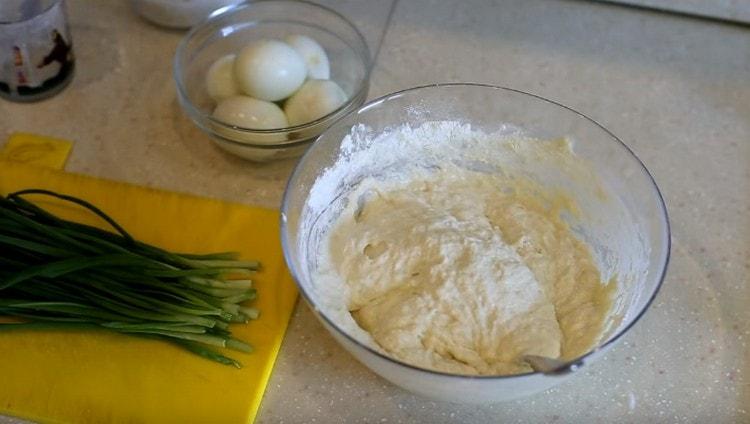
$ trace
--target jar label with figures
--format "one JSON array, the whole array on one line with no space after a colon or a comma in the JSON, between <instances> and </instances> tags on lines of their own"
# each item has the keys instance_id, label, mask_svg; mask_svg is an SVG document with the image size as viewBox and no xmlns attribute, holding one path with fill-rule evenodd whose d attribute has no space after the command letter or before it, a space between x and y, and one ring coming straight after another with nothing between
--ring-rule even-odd
<instances>
[{"instance_id":1,"label":"jar label with figures","mask_svg":"<svg viewBox=\"0 0 750 424\"><path fill-rule=\"evenodd\" d=\"M27 9L14 11L15 15L25 20L0 24L0 96L15 100L34 100L50 96L63 88L73 75L74 61L71 38L69 33L62 0L45 10L34 10L34 5L45 2L23 2Z\"/></svg>"}]
</instances>

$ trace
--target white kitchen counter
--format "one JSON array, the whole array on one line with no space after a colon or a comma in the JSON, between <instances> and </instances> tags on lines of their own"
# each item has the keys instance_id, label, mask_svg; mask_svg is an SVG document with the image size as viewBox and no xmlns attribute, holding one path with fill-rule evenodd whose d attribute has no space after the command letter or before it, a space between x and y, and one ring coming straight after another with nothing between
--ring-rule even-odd
<instances>
[{"instance_id":1,"label":"white kitchen counter","mask_svg":"<svg viewBox=\"0 0 750 424\"><path fill-rule=\"evenodd\" d=\"M472 1L403 0L397 3L372 76L371 97L412 86L445 81L475 81L512 87L554 99L588 114L626 142L651 170L666 199L673 228L672 260L666 281L650 311L602 361L585 367L576 377L548 392L513 402L482 407L433 402L407 393L374 375L336 344L302 302L298 305L262 406L258 422L482 423L487 422L750 422L750 156L750 28L673 16L591 2L542 0ZM171 77L171 57L182 33L156 29L130 13L124 2L71 0L69 6L78 64L74 81L62 94L35 105L0 102L0 140L12 131L29 131L76 141L67 169L75 172L268 207L278 207L285 182L295 161L260 166L221 153L179 110ZM385 17L382 3L351 0L342 5L376 44ZM0 417L2 424L18 421Z\"/></svg>"}]
</instances>

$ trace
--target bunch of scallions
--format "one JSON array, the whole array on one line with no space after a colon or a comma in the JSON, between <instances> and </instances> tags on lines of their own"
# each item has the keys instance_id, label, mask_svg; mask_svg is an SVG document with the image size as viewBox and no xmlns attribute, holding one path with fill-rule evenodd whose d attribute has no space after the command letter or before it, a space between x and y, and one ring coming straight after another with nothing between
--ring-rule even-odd
<instances>
[{"instance_id":1,"label":"bunch of scallions","mask_svg":"<svg viewBox=\"0 0 750 424\"><path fill-rule=\"evenodd\" d=\"M45 190L31 189L0 196L0 316L11 316L17 319L0 321L0 332L26 330L108 330L129 335L159 339L173 343L203 357L223 364L241 367L240 363L220 353L215 347L251 352L251 346L233 337L229 330L229 323L243 323L258 317L258 310L240 305L257 297L249 277L259 268L259 262L238 260L236 253L221 253L201 255L173 253L136 240L111 218L95 206L81 199ZM46 211L28 200L30 195L49 196L78 205L97 215L116 231L112 232L60 218Z\"/></svg>"}]
</instances>

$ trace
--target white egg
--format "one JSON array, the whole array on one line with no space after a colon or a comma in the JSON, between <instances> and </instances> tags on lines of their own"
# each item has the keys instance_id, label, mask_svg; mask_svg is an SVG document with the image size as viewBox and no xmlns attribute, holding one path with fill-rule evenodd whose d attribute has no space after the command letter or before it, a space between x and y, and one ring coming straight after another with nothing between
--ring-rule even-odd
<instances>
[{"instance_id":1,"label":"white egg","mask_svg":"<svg viewBox=\"0 0 750 424\"><path fill-rule=\"evenodd\" d=\"M213 117L222 122L227 124L249 129L270 129L283 128L288 126L287 118L282 110L277 105L273 103L252 98L247 96L237 95L223 100L218 104L213 113Z\"/></svg>"},{"instance_id":2,"label":"white egg","mask_svg":"<svg viewBox=\"0 0 750 424\"><path fill-rule=\"evenodd\" d=\"M284 107L285 112L290 125L298 125L310 122L322 117L330 113L338 108L347 101L347 97L343 90L334 82L330 80L307 80L300 89L285 102Z\"/></svg>"},{"instance_id":3,"label":"white egg","mask_svg":"<svg viewBox=\"0 0 750 424\"><path fill-rule=\"evenodd\" d=\"M240 93L234 74L234 64L236 55L230 54L218 59L210 66L206 75L206 88L208 93L211 98L218 102L224 99Z\"/></svg>"},{"instance_id":4,"label":"white egg","mask_svg":"<svg viewBox=\"0 0 750 424\"><path fill-rule=\"evenodd\" d=\"M307 69L307 77L310 79L330 79L330 64L326 53L322 46L312 38L302 35L290 35L283 40L297 51L304 59Z\"/></svg>"},{"instance_id":5,"label":"white egg","mask_svg":"<svg viewBox=\"0 0 750 424\"><path fill-rule=\"evenodd\" d=\"M278 40L261 40L244 47L239 53L235 62L235 76L241 90L247 94L258 99L269 101L276 101L284 99L296 91L304 82L307 72L306 66L302 56L287 44Z\"/></svg>"},{"instance_id":6,"label":"white egg","mask_svg":"<svg viewBox=\"0 0 750 424\"><path fill-rule=\"evenodd\" d=\"M257 162L266 162L280 155L279 151L276 149L266 149L243 146L221 140L214 140L217 145L224 150L239 157Z\"/></svg>"}]
</instances>

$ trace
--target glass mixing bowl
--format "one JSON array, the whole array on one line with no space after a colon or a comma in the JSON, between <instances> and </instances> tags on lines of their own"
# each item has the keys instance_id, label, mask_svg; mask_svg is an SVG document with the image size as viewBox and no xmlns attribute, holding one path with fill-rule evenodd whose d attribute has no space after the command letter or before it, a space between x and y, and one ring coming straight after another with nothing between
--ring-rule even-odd
<instances>
[{"instance_id":1,"label":"glass mixing bowl","mask_svg":"<svg viewBox=\"0 0 750 424\"><path fill-rule=\"evenodd\" d=\"M670 232L667 213L661 194L649 172L629 148L605 128L578 112L555 102L513 89L477 84L442 84L415 88L388 95L375 100L339 121L325 132L301 159L288 183L282 206L281 237L286 260L302 294L322 323L338 342L374 372L400 386L418 394L446 401L480 403L508 400L550 388L600 356L628 331L646 311L657 293L665 275L670 249ZM343 330L317 290L314 275L322 236L348 196L362 179L389 167L402 166L424 158L405 157L345 168L345 174L325 187L314 187L324 173L350 152L341 152L342 141L351 134L379 134L405 124L414 127L426 122L446 120L468 123L474 128L490 134L511 126L534 138L555 139L566 137L572 140L574 153L591 167L605 193L590 193L585 181L559 170L528 161L521 170L545 186L565 188L579 203L581 218L566 217L573 232L588 244L605 280L616 277L617 286L612 315L600 343L589 352L551 373L533 372L509 376L482 376L458 375L424 369L397 360ZM495 163L473 164L484 172L500 172ZM371 148L367 143L360 143L354 150Z\"/></svg>"},{"instance_id":2,"label":"glass mixing bowl","mask_svg":"<svg viewBox=\"0 0 750 424\"><path fill-rule=\"evenodd\" d=\"M298 156L302 154L310 143L335 121L363 104L369 88L370 54L365 39L353 24L337 12L319 5L303 1L267 0L250 2L225 7L214 12L211 18L196 26L186 35L178 47L174 59L174 75L179 103L189 118L221 148L235 155L255 161L262 162ZM325 49L331 65L331 80L336 82L347 96L347 101L337 109L315 121L291 127L261 130L228 125L212 117L215 102L209 97L205 85L205 78L208 68L218 59L228 54L236 54L250 42L262 39L281 39L296 34L312 37Z\"/></svg>"}]
</instances>

